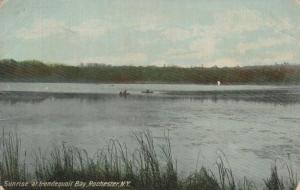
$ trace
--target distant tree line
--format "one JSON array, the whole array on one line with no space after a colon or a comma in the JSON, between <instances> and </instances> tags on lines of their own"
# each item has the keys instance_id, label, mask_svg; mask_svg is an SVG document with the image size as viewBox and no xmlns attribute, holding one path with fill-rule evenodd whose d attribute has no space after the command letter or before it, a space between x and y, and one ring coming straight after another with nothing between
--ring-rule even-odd
<instances>
[{"instance_id":1,"label":"distant tree line","mask_svg":"<svg viewBox=\"0 0 300 190\"><path fill-rule=\"evenodd\" d=\"M216 84L216 81L220 81L224 84L252 84L250 83L261 84L275 83L282 84L300 84L300 65L293 65L286 63L267 66L228 67L221 67L223 68L213 67L208 68L204 67L193 67L189 68L175 67L137 66L113 66L102 64L82 64L79 66L71 66L56 64L45 64L42 62L34 60L26 61L16 61L11 59L0 60L0 81L31 82L71 82L94 83L180 83Z\"/></svg>"}]
</instances>

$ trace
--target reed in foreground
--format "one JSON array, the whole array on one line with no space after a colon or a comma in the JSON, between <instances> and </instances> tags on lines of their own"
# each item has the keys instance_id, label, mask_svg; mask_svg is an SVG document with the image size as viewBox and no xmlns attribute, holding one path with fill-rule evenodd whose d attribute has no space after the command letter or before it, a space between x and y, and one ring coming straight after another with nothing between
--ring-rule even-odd
<instances>
[{"instance_id":1,"label":"reed in foreground","mask_svg":"<svg viewBox=\"0 0 300 190\"><path fill-rule=\"evenodd\" d=\"M264 187L256 187L254 183L250 181L245 177L243 181L236 181L232 170L225 165L221 158L216 162L217 172L204 167L192 173L186 177L178 176L177 165L172 155L170 137L164 137L165 144L161 146L156 146L150 132L135 133L135 138L138 145L137 149L133 152L129 152L126 145L114 140L110 141L105 148L99 151L92 157L84 150L71 146L63 145L53 147L51 151L46 153L41 150L37 150L34 155L34 162L32 172L27 172L31 169L26 165L26 153L21 152L20 145L20 140L16 135L3 133L1 138L0 153L0 174L1 178L0 184L3 185L5 181L38 181L49 182L54 181L58 182L75 181L77 180L85 182L94 181L117 181L129 181L131 184L123 189L172 190L252 190L256 189L277 190L290 190L296 188L297 176L288 167L289 175L288 179L284 179L279 176L276 165L272 168L270 177L264 180ZM22 189L34 189L34 187L26 187ZM39 187L38 189L51 189L51 187L43 188ZM84 189L96 189L91 186ZM10 187L6 189L21 189ZM72 187L66 187L64 189L72 189ZM103 187L103 189L109 189L109 187ZM53 186L52 189L58 189ZM113 187L110 189L117 189Z\"/></svg>"}]
</instances>

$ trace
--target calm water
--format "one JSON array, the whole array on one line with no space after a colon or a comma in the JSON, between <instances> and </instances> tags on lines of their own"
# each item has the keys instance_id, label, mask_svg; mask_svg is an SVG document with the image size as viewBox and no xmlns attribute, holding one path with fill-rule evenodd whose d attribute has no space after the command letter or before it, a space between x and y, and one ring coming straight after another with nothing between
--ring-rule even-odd
<instances>
[{"instance_id":1,"label":"calm water","mask_svg":"<svg viewBox=\"0 0 300 190\"><path fill-rule=\"evenodd\" d=\"M294 169L300 171L300 86L213 86L195 85L131 84L78 84L0 83L0 127L9 130L17 131L22 140L23 148L30 151L40 147L44 148L62 142L81 147L87 149L90 154L103 147L109 139L114 138L133 146L136 144L132 136L132 132L149 130L153 133L156 143L160 143L164 132L168 131L170 136L174 155L177 159L179 170L184 174L202 165L214 168L214 163L223 151L235 175L242 176L246 175L254 180L258 180L269 175L271 165L275 159L279 159L279 163L286 161L292 165ZM119 91L126 89L131 93L126 99L118 95ZM140 92L149 88L155 92L147 95Z\"/></svg>"}]
</instances>

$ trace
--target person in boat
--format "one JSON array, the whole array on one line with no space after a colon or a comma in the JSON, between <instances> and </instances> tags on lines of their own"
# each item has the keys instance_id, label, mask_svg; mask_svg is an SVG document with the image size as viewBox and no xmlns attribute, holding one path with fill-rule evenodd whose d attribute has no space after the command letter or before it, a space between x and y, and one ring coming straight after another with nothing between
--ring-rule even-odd
<instances>
[{"instance_id":1,"label":"person in boat","mask_svg":"<svg viewBox=\"0 0 300 190\"><path fill-rule=\"evenodd\" d=\"M145 91L142 92L145 93L152 93L154 92L148 89Z\"/></svg>"},{"instance_id":2,"label":"person in boat","mask_svg":"<svg viewBox=\"0 0 300 190\"><path fill-rule=\"evenodd\" d=\"M119 93L120 96L125 96L129 95L129 94L126 89L122 92L121 90Z\"/></svg>"}]
</instances>

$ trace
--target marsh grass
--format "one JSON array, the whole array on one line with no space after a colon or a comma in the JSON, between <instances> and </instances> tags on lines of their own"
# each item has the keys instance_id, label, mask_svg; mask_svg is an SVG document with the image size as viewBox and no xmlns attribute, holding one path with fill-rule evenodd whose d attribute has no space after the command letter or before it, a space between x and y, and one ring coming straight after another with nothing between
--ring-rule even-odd
<instances>
[{"instance_id":1,"label":"marsh grass","mask_svg":"<svg viewBox=\"0 0 300 190\"><path fill-rule=\"evenodd\" d=\"M295 190L297 185L297 175L293 172L292 168L288 165L286 165L286 166L289 176L286 182L285 183L284 178L279 176L278 169L276 163L272 166L271 170L271 174L269 178L265 179L264 178L265 187L266 185L266 190L286 190L284 189L291 190Z\"/></svg>"},{"instance_id":2,"label":"marsh grass","mask_svg":"<svg viewBox=\"0 0 300 190\"><path fill-rule=\"evenodd\" d=\"M73 181L77 180L84 181L131 181L131 185L129 189L164 190L252 190L257 189L254 183L249 180L245 177L243 181L236 182L233 172L224 162L224 158L220 157L216 162L216 172L204 167L202 167L186 177L178 176L177 165L176 161L172 155L170 137L165 135L163 145L156 145L150 132L146 131L141 133L135 133L134 136L138 146L135 151L129 152L127 146L115 140L110 140L104 148L98 151L95 155L91 156L84 150L64 144L52 147L50 151L44 152L40 149L34 153L34 158L33 171L29 172L25 161L26 157L25 152L22 160L20 144L20 140L16 134L2 132L0 150L0 167L1 185L4 180L23 181L30 181L34 180L45 181ZM289 177L285 183L283 178L279 176L276 164L272 167L270 177L263 180L265 185L262 189L271 190L287 190L295 189L297 181L297 177L288 166Z\"/></svg>"},{"instance_id":3,"label":"marsh grass","mask_svg":"<svg viewBox=\"0 0 300 190\"><path fill-rule=\"evenodd\" d=\"M0 164L0 177L4 179L13 180L25 180L27 175L26 172L26 163L25 165L26 152L24 152L24 158L23 162L20 158L21 154L20 148L21 142L17 135L12 133L8 133L6 136L3 130L0 146L0 159L1 157Z\"/></svg>"}]
</instances>

